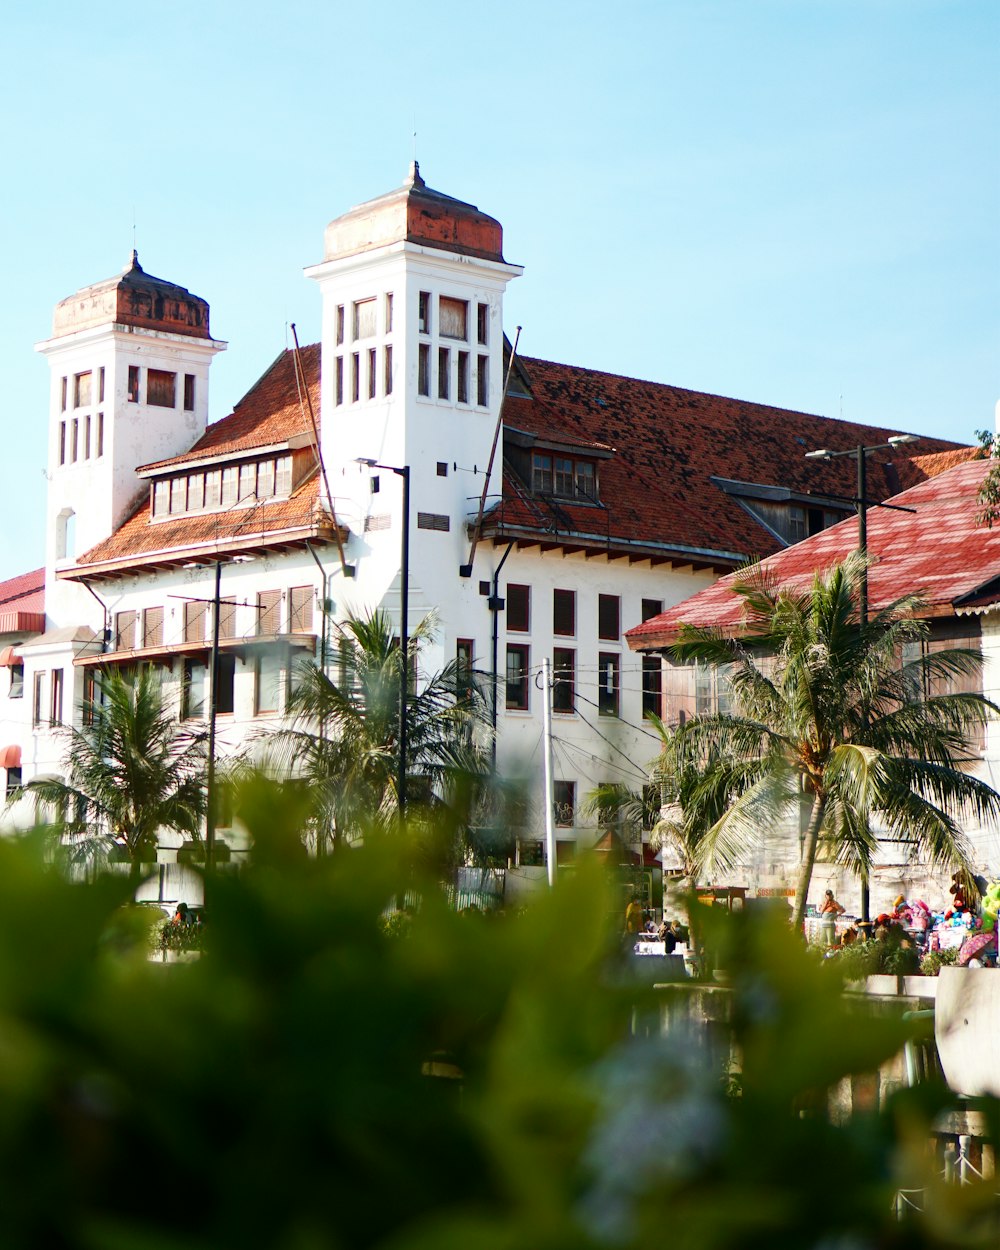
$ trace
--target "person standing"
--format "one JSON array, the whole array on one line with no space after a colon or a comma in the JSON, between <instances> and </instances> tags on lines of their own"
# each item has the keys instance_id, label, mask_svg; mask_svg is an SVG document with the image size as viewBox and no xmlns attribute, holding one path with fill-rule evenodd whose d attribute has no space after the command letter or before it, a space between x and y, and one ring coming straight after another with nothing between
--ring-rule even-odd
<instances>
[{"instance_id":1,"label":"person standing","mask_svg":"<svg viewBox=\"0 0 1000 1250\"><path fill-rule=\"evenodd\" d=\"M827 947L834 946L836 932L835 921L838 916L844 913L845 909L835 898L832 890L827 888L823 900L818 909L821 920L821 939Z\"/></svg>"}]
</instances>

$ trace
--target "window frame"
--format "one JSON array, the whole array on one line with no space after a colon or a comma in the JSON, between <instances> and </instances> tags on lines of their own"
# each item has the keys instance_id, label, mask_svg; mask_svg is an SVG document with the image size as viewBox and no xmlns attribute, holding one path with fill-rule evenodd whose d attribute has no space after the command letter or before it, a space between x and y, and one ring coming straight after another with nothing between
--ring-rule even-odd
<instances>
[{"instance_id":1,"label":"window frame","mask_svg":"<svg viewBox=\"0 0 1000 1250\"><path fill-rule=\"evenodd\" d=\"M531 589L530 585L518 583L508 583L506 590L506 602L505 613L506 629L508 633L530 633L531 619Z\"/></svg>"},{"instance_id":2,"label":"window frame","mask_svg":"<svg viewBox=\"0 0 1000 1250\"><path fill-rule=\"evenodd\" d=\"M505 674L504 678L505 694L505 710L530 712L530 646L519 643L508 643L506 649ZM517 679L511 680L511 661L515 656L519 662Z\"/></svg>"}]
</instances>

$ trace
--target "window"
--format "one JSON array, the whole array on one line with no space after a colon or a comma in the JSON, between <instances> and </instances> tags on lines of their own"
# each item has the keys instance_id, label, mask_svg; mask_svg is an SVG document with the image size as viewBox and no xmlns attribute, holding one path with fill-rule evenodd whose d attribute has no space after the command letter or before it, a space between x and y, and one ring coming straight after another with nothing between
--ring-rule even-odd
<instances>
[{"instance_id":1,"label":"window","mask_svg":"<svg viewBox=\"0 0 1000 1250\"><path fill-rule=\"evenodd\" d=\"M467 330L468 302L446 297L441 297L439 308L440 323L439 332L441 337L462 340L467 340Z\"/></svg>"},{"instance_id":2,"label":"window","mask_svg":"<svg viewBox=\"0 0 1000 1250\"><path fill-rule=\"evenodd\" d=\"M257 466L255 462L250 462L239 465L238 488L238 501L253 500L256 496L256 486Z\"/></svg>"},{"instance_id":3,"label":"window","mask_svg":"<svg viewBox=\"0 0 1000 1250\"><path fill-rule=\"evenodd\" d=\"M278 712L282 671L279 654L275 651L269 650L258 654L255 663L255 714L266 714Z\"/></svg>"},{"instance_id":4,"label":"window","mask_svg":"<svg viewBox=\"0 0 1000 1250\"><path fill-rule=\"evenodd\" d=\"M488 333L489 311L488 305L480 302L477 306L477 342L482 345L486 345L488 341Z\"/></svg>"},{"instance_id":5,"label":"window","mask_svg":"<svg viewBox=\"0 0 1000 1250\"><path fill-rule=\"evenodd\" d=\"M450 349L439 346L438 353L438 399L448 400L450 392Z\"/></svg>"},{"instance_id":6,"label":"window","mask_svg":"<svg viewBox=\"0 0 1000 1250\"><path fill-rule=\"evenodd\" d=\"M63 707L63 692L64 670L60 668L52 671L50 687L50 713L49 722L52 727L62 723Z\"/></svg>"},{"instance_id":7,"label":"window","mask_svg":"<svg viewBox=\"0 0 1000 1250\"><path fill-rule=\"evenodd\" d=\"M642 712L644 717L649 715L662 716L662 663L659 655L643 654L642 659Z\"/></svg>"},{"instance_id":8,"label":"window","mask_svg":"<svg viewBox=\"0 0 1000 1250\"><path fill-rule=\"evenodd\" d=\"M418 331L423 334L430 334L431 330L430 321L430 315L431 297L429 292L421 291L418 298Z\"/></svg>"},{"instance_id":9,"label":"window","mask_svg":"<svg viewBox=\"0 0 1000 1250\"><path fill-rule=\"evenodd\" d=\"M290 633L311 633L313 626L313 615L314 591L312 586L292 587L290 594Z\"/></svg>"},{"instance_id":10,"label":"window","mask_svg":"<svg viewBox=\"0 0 1000 1250\"><path fill-rule=\"evenodd\" d=\"M207 665L201 660L188 659L184 661L181 697L181 715L182 719L200 718L205 715L206 703Z\"/></svg>"},{"instance_id":11,"label":"window","mask_svg":"<svg viewBox=\"0 0 1000 1250\"><path fill-rule=\"evenodd\" d=\"M279 456L275 463L275 494L283 497L291 494L292 486L292 459L291 455Z\"/></svg>"},{"instance_id":12,"label":"window","mask_svg":"<svg viewBox=\"0 0 1000 1250\"><path fill-rule=\"evenodd\" d=\"M147 372L147 385L146 390L147 405L174 408L176 404L176 373L149 368Z\"/></svg>"},{"instance_id":13,"label":"window","mask_svg":"<svg viewBox=\"0 0 1000 1250\"><path fill-rule=\"evenodd\" d=\"M39 726L42 721L42 716L44 684L44 673L38 672L34 674L33 685L32 720L34 726Z\"/></svg>"},{"instance_id":14,"label":"window","mask_svg":"<svg viewBox=\"0 0 1000 1250\"><path fill-rule=\"evenodd\" d=\"M221 501L221 470L212 470L205 473L205 508L219 508Z\"/></svg>"},{"instance_id":15,"label":"window","mask_svg":"<svg viewBox=\"0 0 1000 1250\"><path fill-rule=\"evenodd\" d=\"M461 697L469 694L472 688L472 674L474 666L474 641L470 639L458 638L456 642L456 678L457 692Z\"/></svg>"},{"instance_id":16,"label":"window","mask_svg":"<svg viewBox=\"0 0 1000 1250\"><path fill-rule=\"evenodd\" d=\"M601 594L599 598L598 615L598 635L600 639L617 641L620 637L620 596Z\"/></svg>"},{"instance_id":17,"label":"window","mask_svg":"<svg viewBox=\"0 0 1000 1250\"><path fill-rule=\"evenodd\" d=\"M187 477L179 476L170 480L170 514L179 514L186 511L187 495Z\"/></svg>"},{"instance_id":18,"label":"window","mask_svg":"<svg viewBox=\"0 0 1000 1250\"><path fill-rule=\"evenodd\" d=\"M12 699L23 697L24 679L24 667L23 662L19 662L12 665L10 669L10 684L8 697Z\"/></svg>"},{"instance_id":19,"label":"window","mask_svg":"<svg viewBox=\"0 0 1000 1250\"><path fill-rule=\"evenodd\" d=\"M84 420L84 442L83 459L90 459L91 451L91 434L92 422L91 417L88 413Z\"/></svg>"},{"instance_id":20,"label":"window","mask_svg":"<svg viewBox=\"0 0 1000 1250\"><path fill-rule=\"evenodd\" d=\"M506 656L506 708L510 710L529 710L529 647L520 645L508 645Z\"/></svg>"},{"instance_id":21,"label":"window","mask_svg":"<svg viewBox=\"0 0 1000 1250\"><path fill-rule=\"evenodd\" d=\"M92 399L92 374L90 370L74 375L74 408L90 406Z\"/></svg>"},{"instance_id":22,"label":"window","mask_svg":"<svg viewBox=\"0 0 1000 1250\"><path fill-rule=\"evenodd\" d=\"M338 406L343 404L344 400L344 362L343 357L338 355L335 364L335 402Z\"/></svg>"},{"instance_id":23,"label":"window","mask_svg":"<svg viewBox=\"0 0 1000 1250\"><path fill-rule=\"evenodd\" d=\"M220 599L219 610L219 639L233 639L236 635L236 602L233 598Z\"/></svg>"},{"instance_id":24,"label":"window","mask_svg":"<svg viewBox=\"0 0 1000 1250\"><path fill-rule=\"evenodd\" d=\"M61 466L66 463L66 446L67 438L66 421L60 422L59 445L59 462Z\"/></svg>"},{"instance_id":25,"label":"window","mask_svg":"<svg viewBox=\"0 0 1000 1250\"><path fill-rule=\"evenodd\" d=\"M215 674L216 680L216 688L214 694L215 711L219 714L225 715L232 714L234 710L235 676L236 655L232 652L217 653Z\"/></svg>"},{"instance_id":26,"label":"window","mask_svg":"<svg viewBox=\"0 0 1000 1250\"><path fill-rule=\"evenodd\" d=\"M351 354L351 396L352 402L358 402L360 397L360 354L356 352Z\"/></svg>"},{"instance_id":27,"label":"window","mask_svg":"<svg viewBox=\"0 0 1000 1250\"><path fill-rule=\"evenodd\" d=\"M575 782L553 780L553 797L554 819L556 825L562 827L569 827L573 825L575 820Z\"/></svg>"},{"instance_id":28,"label":"window","mask_svg":"<svg viewBox=\"0 0 1000 1250\"><path fill-rule=\"evenodd\" d=\"M105 398L105 367L101 366L99 370L98 402L103 403Z\"/></svg>"},{"instance_id":29,"label":"window","mask_svg":"<svg viewBox=\"0 0 1000 1250\"><path fill-rule=\"evenodd\" d=\"M482 407L488 407L489 402L488 385L488 357L480 355L477 362L477 404Z\"/></svg>"},{"instance_id":30,"label":"window","mask_svg":"<svg viewBox=\"0 0 1000 1250\"><path fill-rule=\"evenodd\" d=\"M231 506L236 502L238 481L238 470L236 466L227 466L222 469L222 481L221 504L225 507Z\"/></svg>"},{"instance_id":31,"label":"window","mask_svg":"<svg viewBox=\"0 0 1000 1250\"><path fill-rule=\"evenodd\" d=\"M576 631L575 621L576 601L576 591L561 589L553 589L553 634L561 636L574 636Z\"/></svg>"},{"instance_id":32,"label":"window","mask_svg":"<svg viewBox=\"0 0 1000 1250\"><path fill-rule=\"evenodd\" d=\"M257 593L257 635L271 635L280 633L280 605L281 596L280 591L275 590Z\"/></svg>"},{"instance_id":33,"label":"window","mask_svg":"<svg viewBox=\"0 0 1000 1250\"><path fill-rule=\"evenodd\" d=\"M553 679L552 708L554 712L571 713L575 711L575 651L568 648L555 648L553 652Z\"/></svg>"},{"instance_id":34,"label":"window","mask_svg":"<svg viewBox=\"0 0 1000 1250\"><path fill-rule=\"evenodd\" d=\"M662 600L656 599L643 598L641 602L641 615L642 623L661 614L663 610Z\"/></svg>"},{"instance_id":35,"label":"window","mask_svg":"<svg viewBox=\"0 0 1000 1250\"><path fill-rule=\"evenodd\" d=\"M142 620L142 644L144 648L159 647L163 645L163 630L164 610L161 606L144 609Z\"/></svg>"},{"instance_id":36,"label":"window","mask_svg":"<svg viewBox=\"0 0 1000 1250\"><path fill-rule=\"evenodd\" d=\"M393 292L385 293L385 333L388 334L392 332L393 326Z\"/></svg>"},{"instance_id":37,"label":"window","mask_svg":"<svg viewBox=\"0 0 1000 1250\"><path fill-rule=\"evenodd\" d=\"M368 362L367 375L367 394L369 399L373 399L376 397L377 383L377 366L376 361L377 353L375 348L368 349L367 358Z\"/></svg>"},{"instance_id":38,"label":"window","mask_svg":"<svg viewBox=\"0 0 1000 1250\"><path fill-rule=\"evenodd\" d=\"M138 403L139 399L139 391L140 383L138 366L128 366L128 377L127 396L128 402Z\"/></svg>"},{"instance_id":39,"label":"window","mask_svg":"<svg viewBox=\"0 0 1000 1250\"><path fill-rule=\"evenodd\" d=\"M600 715L617 717L619 713L620 669L620 655L602 652L598 657L598 706Z\"/></svg>"},{"instance_id":40,"label":"window","mask_svg":"<svg viewBox=\"0 0 1000 1250\"><path fill-rule=\"evenodd\" d=\"M169 511L170 493L170 479L161 479L154 482L152 494L152 512L154 517L166 515Z\"/></svg>"},{"instance_id":41,"label":"window","mask_svg":"<svg viewBox=\"0 0 1000 1250\"><path fill-rule=\"evenodd\" d=\"M137 613L133 610L115 613L115 650L134 650L136 643L136 633Z\"/></svg>"},{"instance_id":42,"label":"window","mask_svg":"<svg viewBox=\"0 0 1000 1250\"><path fill-rule=\"evenodd\" d=\"M467 404L469 400L469 353L461 350L458 354L457 387L457 402Z\"/></svg>"},{"instance_id":43,"label":"window","mask_svg":"<svg viewBox=\"0 0 1000 1250\"><path fill-rule=\"evenodd\" d=\"M553 489L552 466L552 457L546 454L534 453L532 457L532 489L535 493L544 494L551 494Z\"/></svg>"},{"instance_id":44,"label":"window","mask_svg":"<svg viewBox=\"0 0 1000 1250\"><path fill-rule=\"evenodd\" d=\"M420 344L418 348L418 395L425 396L430 396L430 347L426 344Z\"/></svg>"},{"instance_id":45,"label":"window","mask_svg":"<svg viewBox=\"0 0 1000 1250\"><path fill-rule=\"evenodd\" d=\"M71 445L70 458L73 463L77 462L78 456L79 432L79 418L73 418L71 428Z\"/></svg>"},{"instance_id":46,"label":"window","mask_svg":"<svg viewBox=\"0 0 1000 1250\"><path fill-rule=\"evenodd\" d=\"M196 473L188 476L188 511L197 511L203 509L205 498L205 478L203 473Z\"/></svg>"},{"instance_id":47,"label":"window","mask_svg":"<svg viewBox=\"0 0 1000 1250\"><path fill-rule=\"evenodd\" d=\"M353 308L353 336L355 340L373 337L376 333L376 302L374 297L360 301L355 301Z\"/></svg>"},{"instance_id":48,"label":"window","mask_svg":"<svg viewBox=\"0 0 1000 1250\"><path fill-rule=\"evenodd\" d=\"M184 642L204 642L206 638L206 630L208 611L208 603L201 601L189 601L184 604Z\"/></svg>"},{"instance_id":49,"label":"window","mask_svg":"<svg viewBox=\"0 0 1000 1250\"><path fill-rule=\"evenodd\" d=\"M104 449L104 415L102 411L97 414L97 432L96 457L102 457Z\"/></svg>"},{"instance_id":50,"label":"window","mask_svg":"<svg viewBox=\"0 0 1000 1250\"><path fill-rule=\"evenodd\" d=\"M276 466L273 460L259 462L257 477L257 499L267 499L275 496L276 482Z\"/></svg>"},{"instance_id":51,"label":"window","mask_svg":"<svg viewBox=\"0 0 1000 1250\"><path fill-rule=\"evenodd\" d=\"M597 502L597 496L595 470L591 462L583 461L575 461L575 497Z\"/></svg>"},{"instance_id":52,"label":"window","mask_svg":"<svg viewBox=\"0 0 1000 1250\"><path fill-rule=\"evenodd\" d=\"M344 344L345 324L345 309L344 305L338 305L336 311L336 343L338 346Z\"/></svg>"},{"instance_id":53,"label":"window","mask_svg":"<svg viewBox=\"0 0 1000 1250\"><path fill-rule=\"evenodd\" d=\"M184 374L184 411L193 412L195 408L195 375L191 374Z\"/></svg>"},{"instance_id":54,"label":"window","mask_svg":"<svg viewBox=\"0 0 1000 1250\"><path fill-rule=\"evenodd\" d=\"M65 411L67 407L68 391L68 377L62 377L61 382L61 410Z\"/></svg>"},{"instance_id":55,"label":"window","mask_svg":"<svg viewBox=\"0 0 1000 1250\"><path fill-rule=\"evenodd\" d=\"M388 396L392 393L392 364L393 358L392 353L393 349L391 344L387 344L384 349L384 394Z\"/></svg>"},{"instance_id":56,"label":"window","mask_svg":"<svg viewBox=\"0 0 1000 1250\"><path fill-rule=\"evenodd\" d=\"M574 463L572 459L566 457L556 456L554 460L554 493L564 497L572 497L574 492Z\"/></svg>"},{"instance_id":57,"label":"window","mask_svg":"<svg viewBox=\"0 0 1000 1250\"><path fill-rule=\"evenodd\" d=\"M507 631L512 632L528 632L530 625L530 587L518 584L508 584L506 600L506 615Z\"/></svg>"},{"instance_id":58,"label":"window","mask_svg":"<svg viewBox=\"0 0 1000 1250\"><path fill-rule=\"evenodd\" d=\"M6 778L5 797L7 802L14 800L19 796L22 790L22 768L19 766L7 768L6 773Z\"/></svg>"}]
</instances>

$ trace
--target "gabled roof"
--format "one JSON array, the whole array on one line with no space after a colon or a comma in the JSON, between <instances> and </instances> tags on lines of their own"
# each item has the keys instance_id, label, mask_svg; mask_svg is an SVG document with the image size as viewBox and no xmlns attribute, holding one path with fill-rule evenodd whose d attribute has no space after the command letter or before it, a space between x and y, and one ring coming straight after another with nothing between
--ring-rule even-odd
<instances>
[{"instance_id":1,"label":"gabled roof","mask_svg":"<svg viewBox=\"0 0 1000 1250\"><path fill-rule=\"evenodd\" d=\"M45 629L45 568L40 568L0 583L0 634L36 634Z\"/></svg>"},{"instance_id":2,"label":"gabled roof","mask_svg":"<svg viewBox=\"0 0 1000 1250\"><path fill-rule=\"evenodd\" d=\"M867 544L872 563L868 576L868 604L873 611L906 594L917 592L927 601L922 615L938 616L1000 604L1000 525L991 529L977 523L979 487L992 462L976 458L955 466L893 498L891 509L874 507L867 511ZM734 573L672 608L627 632L627 639L633 650L654 649L674 642L682 623L715 628L734 635L741 627L741 599L732 592ZM774 583L794 589L807 590L815 576L857 549L858 522L851 518L763 561L762 568Z\"/></svg>"},{"instance_id":3,"label":"gabled roof","mask_svg":"<svg viewBox=\"0 0 1000 1250\"><path fill-rule=\"evenodd\" d=\"M504 425L546 441L557 439L581 447L614 448L616 455L599 463L601 508L537 499L507 472L503 499L487 516L483 534L499 538L536 534L542 542L577 534L603 535L606 545L669 551L724 569L753 556L766 556L782 548L781 541L713 478L765 487L784 487L822 503L824 493L849 501L856 493L854 463L848 458L826 461L806 460L805 452L821 447L840 450L885 442L894 430L838 420L532 358L520 358L520 389L526 382L531 394L510 393L504 404ZM941 470L934 458L972 454L955 443L922 437L916 458L900 451L879 453L869 458L868 493L880 500Z\"/></svg>"}]
</instances>

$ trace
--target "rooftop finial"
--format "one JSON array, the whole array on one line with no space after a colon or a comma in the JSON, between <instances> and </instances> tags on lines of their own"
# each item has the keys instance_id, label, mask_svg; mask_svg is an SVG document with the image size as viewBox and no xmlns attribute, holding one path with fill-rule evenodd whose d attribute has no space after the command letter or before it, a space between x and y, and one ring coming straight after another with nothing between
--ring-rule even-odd
<instances>
[{"instance_id":1,"label":"rooftop finial","mask_svg":"<svg viewBox=\"0 0 1000 1250\"><path fill-rule=\"evenodd\" d=\"M124 272L128 272L136 270L142 272L141 264L139 264L137 250L133 247L129 264L125 268Z\"/></svg>"},{"instance_id":2,"label":"rooftop finial","mask_svg":"<svg viewBox=\"0 0 1000 1250\"><path fill-rule=\"evenodd\" d=\"M407 185L421 187L426 185L420 174L419 165L418 161L414 160L411 163L409 177L407 181Z\"/></svg>"}]
</instances>

